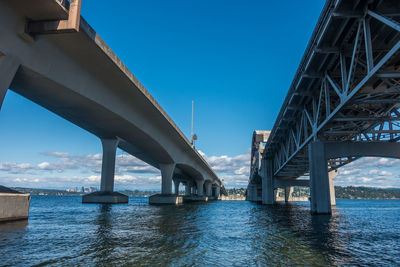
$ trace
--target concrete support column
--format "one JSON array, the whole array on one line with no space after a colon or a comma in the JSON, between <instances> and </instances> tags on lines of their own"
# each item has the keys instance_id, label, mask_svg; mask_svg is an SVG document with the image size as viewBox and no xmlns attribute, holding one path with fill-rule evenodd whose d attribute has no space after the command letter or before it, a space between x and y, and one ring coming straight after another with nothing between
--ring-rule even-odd
<instances>
[{"instance_id":1,"label":"concrete support column","mask_svg":"<svg viewBox=\"0 0 400 267\"><path fill-rule=\"evenodd\" d=\"M116 137L111 139L101 139L103 151L102 165L101 182L100 191L91 193L83 196L81 201L84 203L106 203L110 204L121 203L128 203L128 196L122 194L114 191L115 159L116 161L116 151L119 141Z\"/></svg>"},{"instance_id":2,"label":"concrete support column","mask_svg":"<svg viewBox=\"0 0 400 267\"><path fill-rule=\"evenodd\" d=\"M249 183L247 187L246 198L247 201L253 201L253 184Z\"/></svg>"},{"instance_id":3,"label":"concrete support column","mask_svg":"<svg viewBox=\"0 0 400 267\"><path fill-rule=\"evenodd\" d=\"M169 164L164 164L160 163L159 165L161 173L162 178L161 185L161 194L156 194L149 197L149 203L155 205L164 205L168 204L177 205L183 203L183 196L179 196L179 187L180 181L176 179L173 180L174 173L176 165L175 163ZM172 194L172 181L174 181L175 194Z\"/></svg>"},{"instance_id":4,"label":"concrete support column","mask_svg":"<svg viewBox=\"0 0 400 267\"><path fill-rule=\"evenodd\" d=\"M275 188L273 192L274 200L275 202L277 198L278 200L279 198L280 188L276 188L276 190Z\"/></svg>"},{"instance_id":5,"label":"concrete support column","mask_svg":"<svg viewBox=\"0 0 400 267\"><path fill-rule=\"evenodd\" d=\"M253 184L251 188L251 197L252 201L257 201L257 184Z\"/></svg>"},{"instance_id":6,"label":"concrete support column","mask_svg":"<svg viewBox=\"0 0 400 267\"><path fill-rule=\"evenodd\" d=\"M336 177L338 173L337 170L336 170L329 172L329 182L330 194L331 206L336 206L336 200L335 193L334 180Z\"/></svg>"},{"instance_id":7,"label":"concrete support column","mask_svg":"<svg viewBox=\"0 0 400 267\"><path fill-rule=\"evenodd\" d=\"M209 182L205 184L206 190L206 196L211 197L212 195L212 184Z\"/></svg>"},{"instance_id":8,"label":"concrete support column","mask_svg":"<svg viewBox=\"0 0 400 267\"><path fill-rule=\"evenodd\" d=\"M175 189L174 187L175 191L174 190L175 194L175 195L179 195L179 189L180 181L178 180L172 180L174 181L174 185Z\"/></svg>"},{"instance_id":9,"label":"concrete support column","mask_svg":"<svg viewBox=\"0 0 400 267\"><path fill-rule=\"evenodd\" d=\"M291 196L293 192L293 188L292 186L288 186L284 188L285 192L285 201L286 203L290 201L291 200Z\"/></svg>"},{"instance_id":10,"label":"concrete support column","mask_svg":"<svg viewBox=\"0 0 400 267\"><path fill-rule=\"evenodd\" d=\"M204 181L198 180L196 180L197 190L197 195L199 196L203 196L203 189Z\"/></svg>"},{"instance_id":11,"label":"concrete support column","mask_svg":"<svg viewBox=\"0 0 400 267\"><path fill-rule=\"evenodd\" d=\"M274 191L273 176L273 160L269 158L263 158L262 163L261 173L262 181L262 203L265 204L270 205L275 203L275 199L276 199Z\"/></svg>"},{"instance_id":12,"label":"concrete support column","mask_svg":"<svg viewBox=\"0 0 400 267\"><path fill-rule=\"evenodd\" d=\"M193 185L191 185L191 194L194 195L196 194L196 187Z\"/></svg>"},{"instance_id":13,"label":"concrete support column","mask_svg":"<svg viewBox=\"0 0 400 267\"><path fill-rule=\"evenodd\" d=\"M162 178L162 183L161 194L164 195L171 195L172 193L172 179L175 168L175 164L159 164Z\"/></svg>"},{"instance_id":14,"label":"concrete support column","mask_svg":"<svg viewBox=\"0 0 400 267\"><path fill-rule=\"evenodd\" d=\"M191 194L191 185L187 182L185 186L185 196L190 196Z\"/></svg>"},{"instance_id":15,"label":"concrete support column","mask_svg":"<svg viewBox=\"0 0 400 267\"><path fill-rule=\"evenodd\" d=\"M20 65L19 61L16 57L9 55L5 56L0 53L0 110L6 94L6 93L10 86Z\"/></svg>"},{"instance_id":16,"label":"concrete support column","mask_svg":"<svg viewBox=\"0 0 400 267\"><path fill-rule=\"evenodd\" d=\"M216 196L218 199L220 196L220 186L217 186L215 190Z\"/></svg>"},{"instance_id":17,"label":"concrete support column","mask_svg":"<svg viewBox=\"0 0 400 267\"><path fill-rule=\"evenodd\" d=\"M255 184L253 188L253 191L254 201L258 201L258 189L260 186L259 184Z\"/></svg>"},{"instance_id":18,"label":"concrete support column","mask_svg":"<svg viewBox=\"0 0 400 267\"><path fill-rule=\"evenodd\" d=\"M257 201L258 195L258 184L253 184L251 189L252 201Z\"/></svg>"},{"instance_id":19,"label":"concrete support column","mask_svg":"<svg viewBox=\"0 0 400 267\"><path fill-rule=\"evenodd\" d=\"M327 162L324 143L319 141L311 142L308 147L309 153L310 179L311 210L311 213L316 214L331 214L331 206L330 191Z\"/></svg>"},{"instance_id":20,"label":"concrete support column","mask_svg":"<svg viewBox=\"0 0 400 267\"><path fill-rule=\"evenodd\" d=\"M101 139L103 150L102 166L101 181L101 191L104 192L113 192L114 190L114 181L115 167L116 151L119 141L118 139L114 138L112 139Z\"/></svg>"}]
</instances>

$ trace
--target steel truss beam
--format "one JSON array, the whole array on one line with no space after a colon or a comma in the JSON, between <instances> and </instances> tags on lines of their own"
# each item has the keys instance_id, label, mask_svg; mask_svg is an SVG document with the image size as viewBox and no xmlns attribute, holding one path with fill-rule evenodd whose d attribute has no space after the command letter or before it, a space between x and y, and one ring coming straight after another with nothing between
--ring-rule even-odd
<instances>
[{"instance_id":1,"label":"steel truss beam","mask_svg":"<svg viewBox=\"0 0 400 267\"><path fill-rule=\"evenodd\" d=\"M400 140L400 117L397 111L400 106L400 73L398 69L400 60L397 55L400 49L400 23L393 19L393 14L382 15L373 10L367 9L361 12L352 12L358 16L339 16L333 9L323 25L319 26L320 33L313 45L320 48L312 50L297 81L293 83L292 97L288 96L288 102L275 125L262 156L274 158L274 176L300 176L308 172L307 159L307 146L309 142L319 139L337 141L370 141L395 142ZM345 20L349 32L344 32L342 42L352 43L352 49L345 52L339 48L333 46L330 53L325 53L325 58L316 72L313 62L318 60L318 54L324 45L320 45L324 40L332 22L339 19ZM330 169L335 169L357 159L348 158L337 161L329 161ZM382 48L380 38L384 38L381 34L390 37ZM298 162L299 154L304 161Z\"/></svg>"}]
</instances>

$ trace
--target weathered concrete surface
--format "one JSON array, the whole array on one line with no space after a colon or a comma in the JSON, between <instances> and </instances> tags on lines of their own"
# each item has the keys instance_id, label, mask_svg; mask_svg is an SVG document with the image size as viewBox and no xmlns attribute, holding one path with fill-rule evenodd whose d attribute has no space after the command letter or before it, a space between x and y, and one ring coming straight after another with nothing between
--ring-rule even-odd
<instances>
[{"instance_id":1,"label":"weathered concrete surface","mask_svg":"<svg viewBox=\"0 0 400 267\"><path fill-rule=\"evenodd\" d=\"M30 198L30 194L23 194L11 189L4 187L0 186L0 222L18 220L28 219L29 215Z\"/></svg>"},{"instance_id":2,"label":"weathered concrete surface","mask_svg":"<svg viewBox=\"0 0 400 267\"><path fill-rule=\"evenodd\" d=\"M260 184L249 184L247 188L247 191L246 200L251 201L257 202L261 202L262 200L262 185Z\"/></svg>"},{"instance_id":3,"label":"weathered concrete surface","mask_svg":"<svg viewBox=\"0 0 400 267\"><path fill-rule=\"evenodd\" d=\"M183 203L184 201L184 197L183 196L173 195L168 195L156 194L149 197L149 204L154 205L172 205L170 204L178 205Z\"/></svg>"},{"instance_id":4,"label":"weathered concrete surface","mask_svg":"<svg viewBox=\"0 0 400 267\"><path fill-rule=\"evenodd\" d=\"M222 195L220 198L220 200L225 201L245 201L246 199L246 197L244 196L228 195L229 196Z\"/></svg>"},{"instance_id":5,"label":"weathered concrete surface","mask_svg":"<svg viewBox=\"0 0 400 267\"><path fill-rule=\"evenodd\" d=\"M294 197L292 196L289 202L308 202L309 200L309 198L307 197ZM276 202L283 202L288 203L286 202L285 202L285 198L283 197L276 197Z\"/></svg>"},{"instance_id":6,"label":"weathered concrete surface","mask_svg":"<svg viewBox=\"0 0 400 267\"><path fill-rule=\"evenodd\" d=\"M117 192L93 192L82 197L82 203L96 203L109 204L128 203L128 196L125 195Z\"/></svg>"},{"instance_id":7,"label":"weathered concrete surface","mask_svg":"<svg viewBox=\"0 0 400 267\"><path fill-rule=\"evenodd\" d=\"M336 206L336 200L335 193L334 180L336 177L338 173L338 171L336 170L329 172L329 184L330 192L331 206Z\"/></svg>"},{"instance_id":8,"label":"weathered concrete surface","mask_svg":"<svg viewBox=\"0 0 400 267\"><path fill-rule=\"evenodd\" d=\"M262 181L262 203L267 205L271 205L275 203L274 185L273 170L273 163L272 159L268 158L263 158L262 161L261 175Z\"/></svg>"},{"instance_id":9,"label":"weathered concrete surface","mask_svg":"<svg viewBox=\"0 0 400 267\"><path fill-rule=\"evenodd\" d=\"M331 203L329 181L327 160L326 156L324 143L319 141L315 141L310 143L308 148L309 154L310 176L310 186L311 208L311 213L316 214L331 214Z\"/></svg>"},{"instance_id":10,"label":"weathered concrete surface","mask_svg":"<svg viewBox=\"0 0 400 267\"><path fill-rule=\"evenodd\" d=\"M12 56L7 56L7 57L1 54L1 51L0 54L0 109L1 109L7 90L9 87L19 67L19 61L16 57Z\"/></svg>"},{"instance_id":11,"label":"weathered concrete surface","mask_svg":"<svg viewBox=\"0 0 400 267\"><path fill-rule=\"evenodd\" d=\"M162 171L162 194L172 193L172 178L176 175L180 175L198 184L208 181L222 186L222 182L204 159L161 107L144 87L85 20L81 18L79 32L52 35L42 34L35 35L30 41L22 37L28 18L33 21L66 19L68 14L67 7L63 5L68 1L39 0L34 4L29 0L0 0L0 102L7 89L11 90L71 122L103 140L117 140L119 148ZM106 160L103 172L104 177L111 177L113 160ZM112 179L103 179L105 188L113 187ZM110 159L116 156L106 152ZM203 188L198 188L198 193L202 194Z\"/></svg>"},{"instance_id":12,"label":"weathered concrete surface","mask_svg":"<svg viewBox=\"0 0 400 267\"><path fill-rule=\"evenodd\" d=\"M194 195L190 196L184 196L183 199L184 202L206 202L210 199L206 196Z\"/></svg>"},{"instance_id":13,"label":"weathered concrete surface","mask_svg":"<svg viewBox=\"0 0 400 267\"><path fill-rule=\"evenodd\" d=\"M285 201L286 203L290 201L292 201L292 195L294 188L292 186L288 186L284 188L285 197Z\"/></svg>"}]
</instances>

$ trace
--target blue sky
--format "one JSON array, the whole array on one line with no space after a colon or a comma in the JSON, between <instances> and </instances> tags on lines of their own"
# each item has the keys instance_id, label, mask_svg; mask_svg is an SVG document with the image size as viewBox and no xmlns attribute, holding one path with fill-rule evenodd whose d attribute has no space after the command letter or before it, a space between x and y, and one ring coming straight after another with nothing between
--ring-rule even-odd
<instances>
[{"instance_id":1,"label":"blue sky","mask_svg":"<svg viewBox=\"0 0 400 267\"><path fill-rule=\"evenodd\" d=\"M85 18L162 106L186 135L190 136L191 101L195 100L195 131L199 138L196 146L226 182L228 187L245 187L248 177L249 149L253 130L266 130L271 129L324 4L322 0L296 1L192 0L176 0L118 1L112 4L104 0L83 1L82 13ZM8 92L0 114L0 183L10 186L22 186L56 188L99 185L99 174L101 159L101 146L99 140L94 136L12 92ZM344 185L399 186L397 161L389 160L376 167L367 159L343 169L337 179L337 184ZM160 189L160 179L158 171L119 151L116 188L141 189ZM371 175L385 176L387 180L377 183L370 179ZM388 168L383 175L373 170L382 172L382 168Z\"/></svg>"}]
</instances>

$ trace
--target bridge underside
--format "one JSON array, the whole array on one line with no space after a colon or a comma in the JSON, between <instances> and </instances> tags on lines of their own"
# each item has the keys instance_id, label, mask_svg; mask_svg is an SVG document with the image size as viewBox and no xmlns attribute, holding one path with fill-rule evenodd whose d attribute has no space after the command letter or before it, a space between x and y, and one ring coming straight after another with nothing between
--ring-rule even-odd
<instances>
[{"instance_id":1,"label":"bridge underside","mask_svg":"<svg viewBox=\"0 0 400 267\"><path fill-rule=\"evenodd\" d=\"M391 146L400 140L400 114L398 110L400 106L400 2L392 0L356 1L328 0L325 6L313 34L262 154L262 163L258 171L263 178L263 193L265 203L273 202L272 190L274 181L293 180L303 176L310 176L312 213L330 213L328 172L329 173L363 156L397 157L397 152L392 149L398 146ZM344 153L334 153L339 147ZM250 184L256 184L250 176Z\"/></svg>"},{"instance_id":2,"label":"bridge underside","mask_svg":"<svg viewBox=\"0 0 400 267\"><path fill-rule=\"evenodd\" d=\"M110 203L127 202L127 197L114 192L114 180L116 149L119 148L153 166L161 170L161 192L163 196L174 195L172 191L174 181L192 185L196 190L196 194L200 196L225 192L221 181L201 155L194 148L180 130L144 87L80 15L80 0L65 1L51 0L39 0L34 2L27 0L0 0L0 109L8 88L97 136L102 142L103 156L100 192L83 198L83 202L105 202Z\"/></svg>"}]
</instances>

